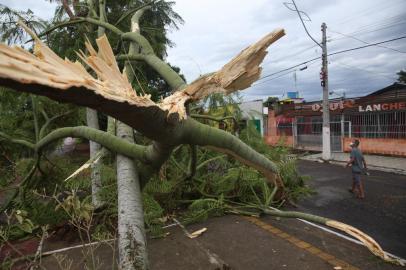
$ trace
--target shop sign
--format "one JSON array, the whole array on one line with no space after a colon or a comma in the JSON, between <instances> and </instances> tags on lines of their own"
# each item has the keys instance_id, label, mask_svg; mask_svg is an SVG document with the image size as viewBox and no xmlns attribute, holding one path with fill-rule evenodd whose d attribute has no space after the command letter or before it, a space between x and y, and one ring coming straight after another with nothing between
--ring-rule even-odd
<instances>
[{"instance_id":1,"label":"shop sign","mask_svg":"<svg viewBox=\"0 0 406 270\"><path fill-rule=\"evenodd\" d=\"M330 111L341 110L345 108L349 108L354 107L355 100L346 100L344 101L335 102L331 102L330 101L329 106ZM322 111L322 107L323 107L321 103L316 103L312 105L312 110L315 111Z\"/></svg>"},{"instance_id":2,"label":"shop sign","mask_svg":"<svg viewBox=\"0 0 406 270\"><path fill-rule=\"evenodd\" d=\"M374 104L362 105L358 106L358 111L361 112L368 112L379 111L398 110L405 110L406 108L406 102L393 102L391 103L380 103Z\"/></svg>"}]
</instances>

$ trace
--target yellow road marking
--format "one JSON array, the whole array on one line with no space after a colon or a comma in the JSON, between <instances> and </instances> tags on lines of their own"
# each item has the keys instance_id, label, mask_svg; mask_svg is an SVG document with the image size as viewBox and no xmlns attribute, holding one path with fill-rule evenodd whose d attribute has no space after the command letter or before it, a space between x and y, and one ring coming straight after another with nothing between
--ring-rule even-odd
<instances>
[{"instance_id":1,"label":"yellow road marking","mask_svg":"<svg viewBox=\"0 0 406 270\"><path fill-rule=\"evenodd\" d=\"M249 221L254 224L271 233L283 239L288 241L297 247L306 251L318 257L334 267L338 266L345 270L360 270L360 269L330 254L325 252L310 244L286 233L277 228L254 217L244 217Z\"/></svg>"}]
</instances>

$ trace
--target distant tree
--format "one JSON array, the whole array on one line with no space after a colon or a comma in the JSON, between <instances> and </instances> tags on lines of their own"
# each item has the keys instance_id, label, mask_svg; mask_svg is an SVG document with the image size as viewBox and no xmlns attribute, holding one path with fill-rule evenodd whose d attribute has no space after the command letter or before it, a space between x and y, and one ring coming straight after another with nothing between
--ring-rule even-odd
<instances>
[{"instance_id":1,"label":"distant tree","mask_svg":"<svg viewBox=\"0 0 406 270\"><path fill-rule=\"evenodd\" d=\"M398 82L402 83L406 83L406 71L404 70L402 70L397 73L398 77Z\"/></svg>"},{"instance_id":2,"label":"distant tree","mask_svg":"<svg viewBox=\"0 0 406 270\"><path fill-rule=\"evenodd\" d=\"M28 36L22 28L17 25L17 21L20 20L24 22L30 29L36 33L43 31L47 26L47 22L36 16L35 16L29 8L27 11L17 11L10 8L0 3L0 40L7 43L8 45L18 43L25 41Z\"/></svg>"},{"instance_id":3,"label":"distant tree","mask_svg":"<svg viewBox=\"0 0 406 270\"><path fill-rule=\"evenodd\" d=\"M279 100L279 98L277 97L268 97L266 101L262 104L266 107L268 107L278 102Z\"/></svg>"}]
</instances>

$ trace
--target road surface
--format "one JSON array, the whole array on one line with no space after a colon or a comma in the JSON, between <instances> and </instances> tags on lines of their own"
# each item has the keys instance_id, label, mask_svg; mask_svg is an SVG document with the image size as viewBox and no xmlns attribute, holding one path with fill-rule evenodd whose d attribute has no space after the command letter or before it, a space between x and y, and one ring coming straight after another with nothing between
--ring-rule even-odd
<instances>
[{"instance_id":1,"label":"road surface","mask_svg":"<svg viewBox=\"0 0 406 270\"><path fill-rule=\"evenodd\" d=\"M371 236L380 243L384 250L404 258L406 258L406 176L377 171L370 171L371 175L364 178L366 197L364 200L355 199L353 194L349 193L348 189L351 185L351 169L341 166L308 161L299 161L298 167L300 172L305 175L309 175L313 178L307 183L318 193L299 202L299 210L335 219L352 225L362 230Z\"/></svg>"}]
</instances>

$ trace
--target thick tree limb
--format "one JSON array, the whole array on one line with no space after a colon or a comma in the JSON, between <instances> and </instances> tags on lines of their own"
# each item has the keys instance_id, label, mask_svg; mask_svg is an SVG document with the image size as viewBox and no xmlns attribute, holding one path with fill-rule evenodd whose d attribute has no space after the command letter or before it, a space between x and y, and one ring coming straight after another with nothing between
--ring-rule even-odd
<instances>
[{"instance_id":1,"label":"thick tree limb","mask_svg":"<svg viewBox=\"0 0 406 270\"><path fill-rule=\"evenodd\" d=\"M35 148L39 153L49 144L53 142L62 138L71 137L76 137L85 138L96 142L102 145L108 149L113 152L120 153L126 156L138 159L144 162L147 162L145 152L147 147L127 142L113 135L100 130L95 129L84 126L79 126L75 127L68 127L57 129L51 132L38 142Z\"/></svg>"},{"instance_id":2,"label":"thick tree limb","mask_svg":"<svg viewBox=\"0 0 406 270\"><path fill-rule=\"evenodd\" d=\"M264 156L256 151L236 137L225 131L207 126L189 118L183 122L183 138L187 143L196 145L205 146L212 149L232 156L241 162L260 171L264 176L276 186L283 187L284 185L282 181L278 176L278 168L274 163Z\"/></svg>"},{"instance_id":3,"label":"thick tree limb","mask_svg":"<svg viewBox=\"0 0 406 270\"><path fill-rule=\"evenodd\" d=\"M170 86L174 90L180 89L187 84L184 81L171 67L156 56L157 55L151 54L147 55L142 53L138 53L136 54L123 54L116 57L117 61L143 61L150 65Z\"/></svg>"},{"instance_id":4,"label":"thick tree limb","mask_svg":"<svg viewBox=\"0 0 406 270\"><path fill-rule=\"evenodd\" d=\"M155 1L156 0L153 0L151 1L136 7L127 11L119 18L115 24L116 27L120 22L121 22L130 16L134 13L148 6L152 5Z\"/></svg>"},{"instance_id":5,"label":"thick tree limb","mask_svg":"<svg viewBox=\"0 0 406 270\"><path fill-rule=\"evenodd\" d=\"M193 114L190 115L190 116L195 119L205 119L214 121L219 122L229 119L233 120L233 122L237 122L234 116L217 117L209 115Z\"/></svg>"}]
</instances>

